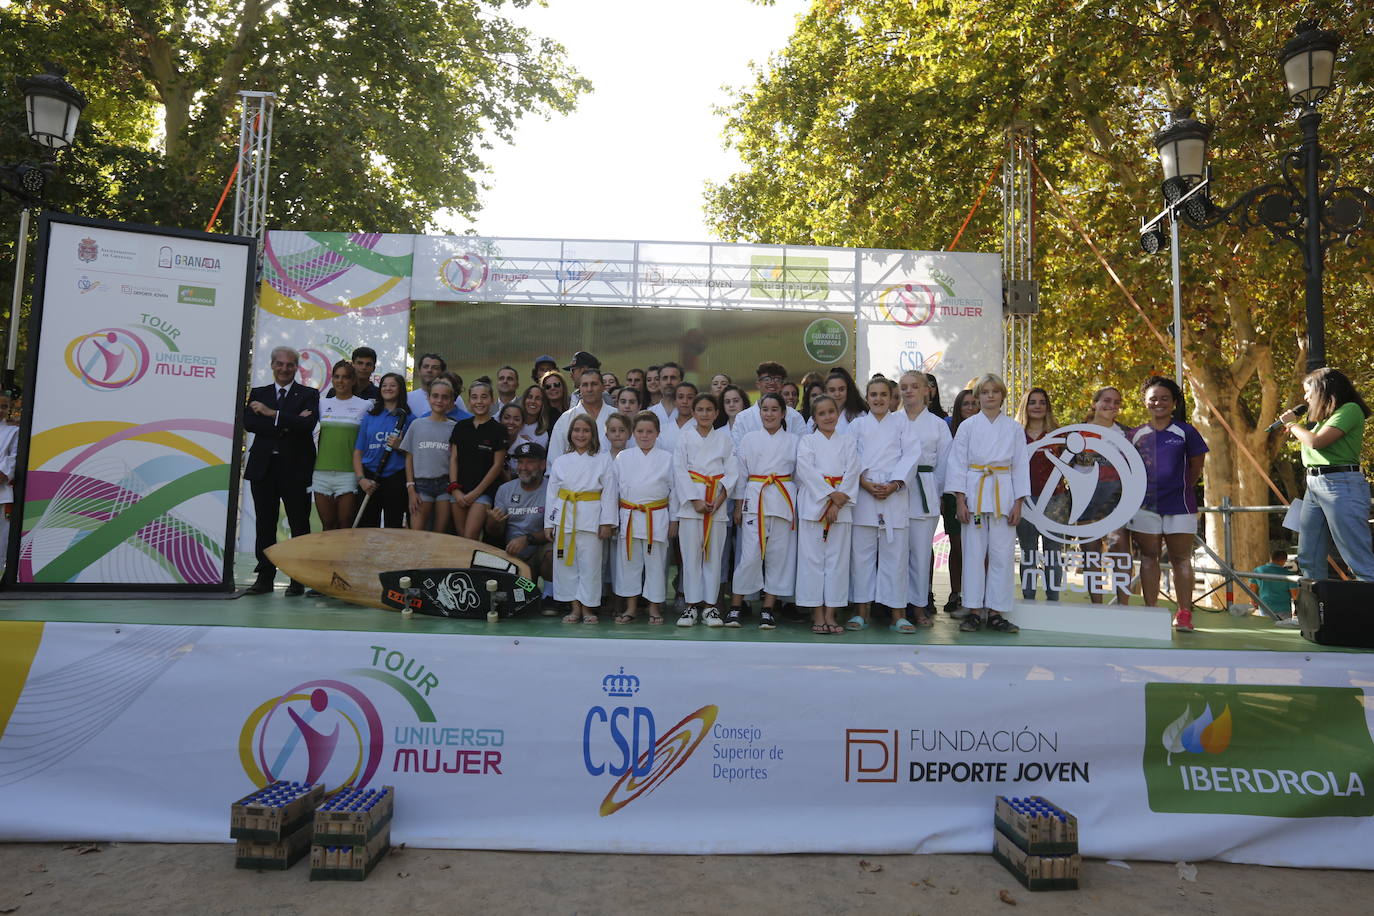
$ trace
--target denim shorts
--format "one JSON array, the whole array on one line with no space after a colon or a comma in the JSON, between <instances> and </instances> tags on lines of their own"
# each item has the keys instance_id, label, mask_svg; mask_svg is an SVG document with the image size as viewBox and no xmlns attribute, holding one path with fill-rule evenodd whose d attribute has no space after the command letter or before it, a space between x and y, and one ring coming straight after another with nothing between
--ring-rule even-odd
<instances>
[{"instance_id":1,"label":"denim shorts","mask_svg":"<svg viewBox=\"0 0 1374 916\"><path fill-rule=\"evenodd\" d=\"M415 489L422 502L452 502L452 496L446 491L449 481L447 477L439 477L421 478L417 477L415 481Z\"/></svg>"}]
</instances>

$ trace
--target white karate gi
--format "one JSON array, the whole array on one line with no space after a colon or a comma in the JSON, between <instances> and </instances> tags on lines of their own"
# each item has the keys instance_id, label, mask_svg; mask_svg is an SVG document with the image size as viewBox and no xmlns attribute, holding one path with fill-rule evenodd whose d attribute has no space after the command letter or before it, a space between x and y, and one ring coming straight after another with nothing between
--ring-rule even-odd
<instances>
[{"instance_id":1,"label":"white karate gi","mask_svg":"<svg viewBox=\"0 0 1374 916\"><path fill-rule=\"evenodd\" d=\"M736 531L740 546L740 555L733 575L732 593L746 595L761 589L769 595L784 596L792 594L796 579L795 524L796 486L792 478L795 467L799 437L781 430L771 434L762 428L744 435L736 454L738 480L733 490L734 497L742 506L742 520Z\"/></svg>"},{"instance_id":2,"label":"white karate gi","mask_svg":"<svg viewBox=\"0 0 1374 916\"><path fill-rule=\"evenodd\" d=\"M759 411L759 406L757 402L736 415L735 421L729 428L736 450L738 450L745 435L756 430L762 430L763 426ZM795 408L785 407L785 430L796 438L806 434L806 422Z\"/></svg>"},{"instance_id":3,"label":"white karate gi","mask_svg":"<svg viewBox=\"0 0 1374 916\"><path fill-rule=\"evenodd\" d=\"M678 411L674 411L669 419L660 421L660 431L655 447L665 450L670 456L675 453L677 443L684 429L695 424L695 418L690 418L685 426L679 426L677 422L679 416Z\"/></svg>"},{"instance_id":4,"label":"white karate gi","mask_svg":"<svg viewBox=\"0 0 1374 916\"><path fill-rule=\"evenodd\" d=\"M945 491L964 494L968 511L974 515L973 523L961 525L963 554L962 601L967 608L986 608L1004 613L1011 611L1014 599L1012 571L1017 529L1006 521L1016 499L1030 496L1028 460L1023 427L1004 413L990 421L981 411L961 422L949 454Z\"/></svg>"},{"instance_id":5,"label":"white karate gi","mask_svg":"<svg viewBox=\"0 0 1374 916\"><path fill-rule=\"evenodd\" d=\"M924 608L929 604L933 541L941 512L941 501L952 436L944 420L924 409L914 420L906 419L905 411L900 412L907 423L903 444L904 461L910 466L907 474L909 558L908 603L918 608Z\"/></svg>"},{"instance_id":6,"label":"white karate gi","mask_svg":"<svg viewBox=\"0 0 1374 916\"><path fill-rule=\"evenodd\" d=\"M855 501L852 536L851 601L858 603L877 602L891 608L905 608L907 591L908 519L907 489L899 489L885 500L878 500L861 487ZM862 476L874 484L905 479L908 462L903 461L902 442L907 422L901 410L889 413L879 420L870 413L854 420L847 435L854 439L858 451Z\"/></svg>"},{"instance_id":7,"label":"white karate gi","mask_svg":"<svg viewBox=\"0 0 1374 916\"><path fill-rule=\"evenodd\" d=\"M596 455L574 452L565 453L550 468L547 485L545 527L554 530L553 582L555 599L561 601L578 601L588 608L598 608L602 599L603 545L597 534L600 524L616 525L618 513L615 476L608 451L599 451ZM579 501L572 496L581 493L596 493L597 497Z\"/></svg>"},{"instance_id":8,"label":"white karate gi","mask_svg":"<svg viewBox=\"0 0 1374 916\"><path fill-rule=\"evenodd\" d=\"M720 492L729 493L737 481L737 469L731 436L726 428L716 428L703 438L694 422L683 428L674 455L674 497L677 501L678 537L682 557L681 583L687 604L715 605L721 580L721 562L726 539L725 506L716 511L708 522L693 508L692 499L707 499L708 484L692 478L693 472L708 478Z\"/></svg>"},{"instance_id":9,"label":"white karate gi","mask_svg":"<svg viewBox=\"0 0 1374 916\"><path fill-rule=\"evenodd\" d=\"M580 414L588 414L586 408L579 403L573 406L559 417L549 435L546 458L547 466L551 469L555 461L568 451L568 432L573 418ZM611 445L605 431L607 419L615 412L611 407L603 406L594 420L601 442L600 451L609 454Z\"/></svg>"},{"instance_id":10,"label":"white karate gi","mask_svg":"<svg viewBox=\"0 0 1374 916\"><path fill-rule=\"evenodd\" d=\"M666 566L669 553L668 528L673 516L673 455L657 446L646 453L632 443L614 461L618 498L618 532L614 552L615 571L614 582L615 593L622 597L641 596L651 603L662 603L666 598Z\"/></svg>"},{"instance_id":11,"label":"white karate gi","mask_svg":"<svg viewBox=\"0 0 1374 916\"><path fill-rule=\"evenodd\" d=\"M859 491L860 464L855 439L837 431L829 438L819 431L803 437L799 443L794 478L797 484L799 522L795 600L798 606L844 608L849 602L853 505ZM836 489L850 497L828 530L820 519L829 502L829 496Z\"/></svg>"}]
</instances>

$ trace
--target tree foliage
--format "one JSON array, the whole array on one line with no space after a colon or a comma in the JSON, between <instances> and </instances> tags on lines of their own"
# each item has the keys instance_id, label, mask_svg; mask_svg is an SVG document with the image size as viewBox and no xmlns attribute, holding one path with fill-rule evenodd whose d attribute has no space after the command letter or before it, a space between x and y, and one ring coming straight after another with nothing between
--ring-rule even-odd
<instances>
[{"instance_id":1,"label":"tree foliage","mask_svg":"<svg viewBox=\"0 0 1374 916\"><path fill-rule=\"evenodd\" d=\"M1159 169L1150 136L1167 121L1164 112L1186 102L1216 128L1211 155L1217 199L1223 204L1251 187L1278 179L1275 155L1300 141L1276 58L1303 13L1344 34L1336 92L1321 105L1323 146L1344 158L1343 183L1369 187L1374 180L1370 141L1374 140L1374 7L1352 0L1318 0L1298 10L1274 0L1220 0L1128 6L1096 0L815 0L784 51L757 70L727 112L727 139L740 151L746 170L707 190L708 212L721 235L736 240L937 250L946 248L1003 154L1008 124L1025 121L1036 132L1039 166L1058 196L1036 177L1036 268L1042 311L1035 321L1035 381L1051 389L1060 417L1077 417L1097 385L1120 385L1138 422L1144 417L1134 389L1149 373L1173 374L1171 347L1159 345L1072 226L1080 223L1160 329L1172 323L1168 259L1143 257L1137 246L1138 219L1160 211ZM1237 439L1267 468L1283 443L1257 429L1300 395L1303 269L1294 246L1220 226L1202 233L1182 228L1185 357L1196 422L1210 441L1207 502L1269 503L1275 500L1239 449ZM1374 227L1351 249L1333 247L1327 258L1327 360L1351 373L1368 394L1374 381L1369 348L1374 265ZM960 249L1000 251L1002 212L993 190L967 228ZM1263 525L1250 525L1240 543L1243 563L1263 553Z\"/></svg>"},{"instance_id":2,"label":"tree foliage","mask_svg":"<svg viewBox=\"0 0 1374 916\"><path fill-rule=\"evenodd\" d=\"M469 216L479 207L479 176L487 136L508 139L521 116L566 112L589 86L566 64L561 47L505 20L500 13L530 0L70 0L0 6L0 68L13 90L3 100L0 154L8 161L33 155L22 136L22 101L13 83L52 60L69 68L68 80L90 99L77 143L63 155L61 180L53 184L52 205L81 214L203 228L238 157L239 90L265 90L277 93L267 224L273 228L421 231L433 225L435 210L448 208Z\"/></svg>"}]
</instances>

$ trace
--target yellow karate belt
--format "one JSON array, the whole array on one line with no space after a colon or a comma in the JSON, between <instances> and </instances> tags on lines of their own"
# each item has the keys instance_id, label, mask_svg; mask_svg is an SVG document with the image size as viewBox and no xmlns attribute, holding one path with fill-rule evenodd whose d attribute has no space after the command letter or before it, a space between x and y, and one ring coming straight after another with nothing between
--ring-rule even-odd
<instances>
[{"instance_id":1,"label":"yellow karate belt","mask_svg":"<svg viewBox=\"0 0 1374 916\"><path fill-rule=\"evenodd\" d=\"M641 504L634 503L623 499L619 500L619 508L630 510L630 514L624 535L627 562L632 557L633 523L634 511L643 511L647 517L648 533L648 549L651 550L654 539L654 527L653 514L655 510L667 508L670 501L665 498Z\"/></svg>"},{"instance_id":2,"label":"yellow karate belt","mask_svg":"<svg viewBox=\"0 0 1374 916\"><path fill-rule=\"evenodd\" d=\"M601 498L601 491L572 491L565 488L559 490L557 497L563 502L562 511L560 515L557 540L557 550L564 558L565 566L573 566L577 512L577 504L586 501L595 501ZM573 536L567 536L566 528L570 503L573 522L572 529Z\"/></svg>"},{"instance_id":3,"label":"yellow karate belt","mask_svg":"<svg viewBox=\"0 0 1374 916\"><path fill-rule=\"evenodd\" d=\"M993 465L970 465L970 470L977 470L982 472L978 482L977 508L975 514L983 514L983 493L985 480L990 477L994 480L995 494L995 515L1000 509L1000 479L997 475L1004 472L1010 472L1011 466Z\"/></svg>"},{"instance_id":4,"label":"yellow karate belt","mask_svg":"<svg viewBox=\"0 0 1374 916\"><path fill-rule=\"evenodd\" d=\"M720 483L723 479L724 474L710 475L709 476L697 471L689 471L689 476L694 481L705 485L704 500L709 506L713 501ZM703 522L703 532L702 553L705 558L708 554L711 539L712 521L712 513L704 513L702 518Z\"/></svg>"},{"instance_id":5,"label":"yellow karate belt","mask_svg":"<svg viewBox=\"0 0 1374 916\"><path fill-rule=\"evenodd\" d=\"M843 475L823 475L823 480L834 489L838 489L844 479ZM825 521L823 528L823 541L828 540L828 533L833 522ZM827 497L827 507L827 511L829 507L829 501Z\"/></svg>"},{"instance_id":6,"label":"yellow karate belt","mask_svg":"<svg viewBox=\"0 0 1374 916\"><path fill-rule=\"evenodd\" d=\"M791 513L792 528L795 529L796 512L791 497L783 483L792 481L792 475L765 474L763 475L749 475L748 480L752 482L760 482L764 485L760 488L757 500L758 532L761 555L766 555L766 531L764 507L764 493L769 486L776 486L782 493Z\"/></svg>"},{"instance_id":7,"label":"yellow karate belt","mask_svg":"<svg viewBox=\"0 0 1374 916\"><path fill-rule=\"evenodd\" d=\"M917 475L916 484L920 493L922 505L923 514L929 515L930 511L920 474L925 473L933 473L935 469L933 466L923 465L919 465L916 469Z\"/></svg>"}]
</instances>

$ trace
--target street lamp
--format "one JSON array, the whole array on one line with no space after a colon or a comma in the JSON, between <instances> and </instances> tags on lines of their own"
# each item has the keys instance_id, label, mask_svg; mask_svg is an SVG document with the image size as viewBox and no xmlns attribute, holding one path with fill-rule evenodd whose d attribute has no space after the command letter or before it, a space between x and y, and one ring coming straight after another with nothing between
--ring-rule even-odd
<instances>
[{"instance_id":1,"label":"street lamp","mask_svg":"<svg viewBox=\"0 0 1374 916\"><path fill-rule=\"evenodd\" d=\"M1313 21L1303 21L1279 56L1290 100L1301 107L1297 120L1304 133L1302 145L1279 156L1281 179L1246 191L1229 207L1219 207L1209 198L1210 170L1204 162L1211 128L1191 118L1191 110L1179 109L1173 122L1154 138L1166 176L1162 189L1168 207L1140 228L1142 248L1152 254L1162 246L1161 222L1180 213L1184 221L1199 230L1227 221L1243 231L1262 226L1275 238L1293 242L1304 255L1308 372L1326 365L1322 284L1325 250L1336 240L1346 241L1374 217L1374 196L1358 187L1338 186L1340 166L1337 156L1322 151L1318 139L1319 114L1315 107L1331 90L1340 35L1332 31L1318 29ZM1175 232L1175 296L1177 300L1177 238Z\"/></svg>"},{"instance_id":2,"label":"street lamp","mask_svg":"<svg viewBox=\"0 0 1374 916\"><path fill-rule=\"evenodd\" d=\"M20 88L24 94L29 138L47 151L47 158L39 164L19 163L0 168L0 189L15 197L22 204L16 251L16 266L11 308L4 384L7 388L13 385L17 358L18 328L26 261L28 231L32 209L41 206L44 188L55 167L53 159L55 152L73 143L80 116L86 104L86 97L64 80L65 69L47 63L47 72L20 82Z\"/></svg>"}]
</instances>

